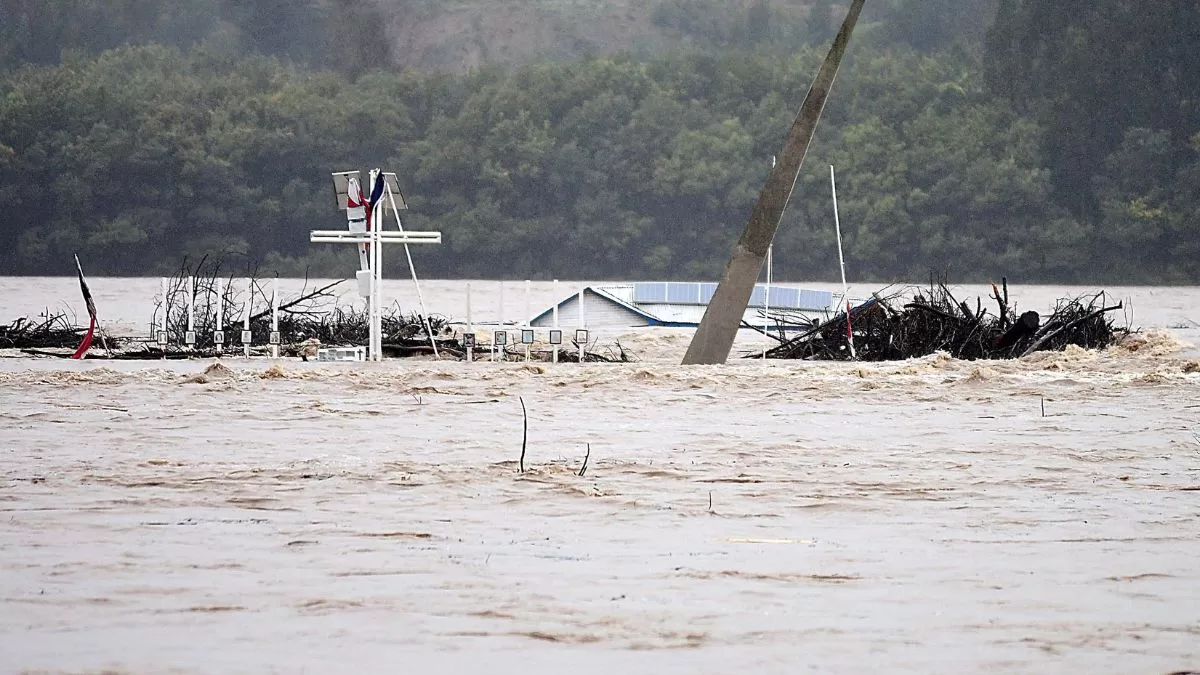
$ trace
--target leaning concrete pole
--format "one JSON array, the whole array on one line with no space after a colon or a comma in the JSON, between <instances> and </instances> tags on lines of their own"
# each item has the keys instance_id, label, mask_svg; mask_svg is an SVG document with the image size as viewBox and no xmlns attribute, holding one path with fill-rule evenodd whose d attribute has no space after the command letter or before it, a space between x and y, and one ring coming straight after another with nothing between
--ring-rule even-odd
<instances>
[{"instance_id":1,"label":"leaning concrete pole","mask_svg":"<svg viewBox=\"0 0 1200 675\"><path fill-rule=\"evenodd\" d=\"M770 173L744 232L735 247L721 279L683 360L683 365L724 363L727 359L781 217L787 204L847 46L865 0L853 0L847 16L800 109L775 166Z\"/></svg>"}]
</instances>

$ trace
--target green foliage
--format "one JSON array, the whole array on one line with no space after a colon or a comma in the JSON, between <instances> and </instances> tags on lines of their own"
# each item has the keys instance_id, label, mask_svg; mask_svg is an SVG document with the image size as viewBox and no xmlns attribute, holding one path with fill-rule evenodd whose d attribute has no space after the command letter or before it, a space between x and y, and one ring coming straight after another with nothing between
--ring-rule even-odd
<instances>
[{"instance_id":1,"label":"green foliage","mask_svg":"<svg viewBox=\"0 0 1200 675\"><path fill-rule=\"evenodd\" d=\"M153 43L184 48L206 41L237 56L256 54L276 56L315 66L330 68L355 75L390 64L390 41L385 34L383 15L377 3L349 0L0 0L0 71L26 64L53 65L71 54L93 56L115 47Z\"/></svg>"},{"instance_id":2,"label":"green foliage","mask_svg":"<svg viewBox=\"0 0 1200 675\"><path fill-rule=\"evenodd\" d=\"M61 271L73 251L96 258L96 272L151 272L184 252L220 243L221 248L260 255L271 249L285 254L304 252L306 230L323 224L329 203L326 185L330 168L368 162L379 142L391 147L409 139L414 127L403 104L369 89L362 91L331 75L303 75L291 67L263 56L230 61L202 46L188 53L152 45L109 50L93 61L20 71L6 80L0 105L0 147L6 148L0 168L5 184L0 203L5 214L0 233L17 244L0 253L0 267L17 272Z\"/></svg>"},{"instance_id":3,"label":"green foliage","mask_svg":"<svg viewBox=\"0 0 1200 675\"><path fill-rule=\"evenodd\" d=\"M190 45L211 34L219 19L214 3L191 0L0 0L0 70L26 63L57 64L65 51L92 54L126 44L162 41L177 45Z\"/></svg>"},{"instance_id":4,"label":"green foliage","mask_svg":"<svg viewBox=\"0 0 1200 675\"><path fill-rule=\"evenodd\" d=\"M450 277L715 279L739 235L826 47L798 46L800 31L828 36L839 5L815 2L802 12L783 2L659 3L655 20L721 46L669 52L648 61L617 54L564 63L532 63L512 71L486 67L461 75L391 71L379 63L378 32L337 52L321 39L288 40L317 21L334 34L377 22L373 4L332 2L160 3L152 22L145 0L113 2L111 16L91 12L88 0L56 0L80 11L98 30L67 40L74 18L33 24L23 20L0 23L0 55L23 62L0 76L0 274L71 273L71 253L79 252L94 273L151 274L166 271L180 256L225 253L263 261L265 273L344 275L354 267L354 253L307 243L308 230L344 227L329 190L330 171L381 166L397 171L409 205L405 226L444 231L444 245L413 249L425 275ZM807 280L837 276L828 165L836 165L847 266L852 278L882 281L919 278L945 269L961 280L1088 281L1196 282L1200 275L1200 126L1184 90L1199 71L1180 70L1193 56L1159 46L1149 50L1167 71L1141 71L1136 102L1088 67L1100 38L1077 25L1074 4L1061 11L1031 0L1003 0L986 52L955 36L971 33L986 0L950 5L895 0L880 5L841 73L775 244L777 276ZM0 0L5 17L32 17L43 2ZM135 45L152 31L173 31L178 46ZM1047 41L1028 25L1037 20L1072 40ZM254 7L281 11L278 32ZM46 46L67 44L79 50L64 56ZM925 35L913 27L939 17Z\"/></svg>"},{"instance_id":5,"label":"green foliage","mask_svg":"<svg viewBox=\"0 0 1200 675\"><path fill-rule=\"evenodd\" d=\"M1134 128L1127 131L1121 145L1105 162L1105 171L1096 180L1101 215L1095 236L1097 243L1093 264L1113 270L1123 277L1142 282L1150 282L1165 278L1169 281L1183 283L1195 280L1200 267L1200 246L1197 238L1200 208L1200 191L1195 180L1200 176L1200 154L1195 153L1197 136L1184 159L1176 160L1170 131Z\"/></svg>"},{"instance_id":6,"label":"green foliage","mask_svg":"<svg viewBox=\"0 0 1200 675\"><path fill-rule=\"evenodd\" d=\"M1200 84L1200 50L1194 49L1200 34L1200 5L1190 0L1002 0L987 42L986 77L995 98L1038 120L1045 128L1045 148L1060 200L1079 216L1097 217L1102 199L1092 188L1108 157L1120 149L1129 128L1155 128L1169 132L1173 151L1162 158L1174 170L1187 160L1186 147L1191 136L1200 128L1200 105L1196 105Z\"/></svg>"}]
</instances>

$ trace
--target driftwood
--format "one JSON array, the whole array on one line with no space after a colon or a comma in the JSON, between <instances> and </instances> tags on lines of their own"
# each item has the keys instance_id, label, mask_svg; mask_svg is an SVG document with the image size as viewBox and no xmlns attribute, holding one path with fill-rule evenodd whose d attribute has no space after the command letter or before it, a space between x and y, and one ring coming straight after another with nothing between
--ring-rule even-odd
<instances>
[{"instance_id":1,"label":"driftwood","mask_svg":"<svg viewBox=\"0 0 1200 675\"><path fill-rule=\"evenodd\" d=\"M865 361L899 360L924 356L941 350L959 359L1003 359L1024 356L1039 350L1061 350L1072 344L1087 348L1103 348L1113 343L1129 327L1117 328L1107 314L1123 308L1121 303L1106 305L1104 293L1060 300L1049 318L1044 323L1036 312L1028 311L1020 314L1009 300L1006 281L1002 290L993 285L993 297L1000 311L994 315L977 299L974 310L967 302L958 300L944 282L931 282L930 288L901 291L886 297L877 294L870 300L849 311L856 357ZM851 360L845 311L807 329L767 351L767 358L824 360ZM899 311L892 308L908 294L912 294Z\"/></svg>"},{"instance_id":2,"label":"driftwood","mask_svg":"<svg viewBox=\"0 0 1200 675\"><path fill-rule=\"evenodd\" d=\"M590 441L586 448L586 453L580 469L579 470L576 475L579 477L583 477L585 474L588 467L588 462L590 458Z\"/></svg>"},{"instance_id":3,"label":"driftwood","mask_svg":"<svg viewBox=\"0 0 1200 675\"><path fill-rule=\"evenodd\" d=\"M187 280L193 278L195 286L195 303L192 324L196 341L187 352L217 355L226 350L237 351L242 349L241 335L244 313L248 302L251 306L250 328L253 346L268 344L271 331L271 296L258 275L257 266L249 265L242 274L226 272L224 260L205 256L194 264L185 258L175 276L168 280L165 297L157 297L150 325L152 331L157 331L166 310L165 325L168 344L183 345L188 331ZM333 308L337 298L332 290L344 281L337 281L311 290L306 277L303 289L295 296L279 298L279 327L281 344L302 342L312 335L303 335L303 328L308 327L304 317L320 317ZM214 333L217 329L225 332L225 344L219 348L214 342ZM222 325L217 325L218 305L221 309ZM265 308L253 313L254 306ZM246 279L250 279L248 294Z\"/></svg>"},{"instance_id":4,"label":"driftwood","mask_svg":"<svg viewBox=\"0 0 1200 675\"><path fill-rule=\"evenodd\" d=\"M241 274L226 272L222 259L205 257L193 264L185 259L174 277L168 281L165 297L157 298L151 325L156 331L165 307L171 307L166 316L167 355L208 356L243 352L244 345L241 339L247 302L252 304L249 325L252 354L268 348L272 331L270 289L257 275L258 269L251 265ZM368 313L363 309L338 306L335 289L344 279L312 288L307 277L299 294L279 298L278 325L280 352L282 356L314 356L317 346L349 346L367 344L369 331ZM424 328L424 318L414 313L406 315L397 307L381 316L384 354L391 356L408 356L433 352ZM446 317L430 316L427 321L434 332L439 351L455 352L459 345L448 332ZM193 311L194 344L184 347L188 326L187 299L189 277L194 279L196 305ZM164 358L163 352L156 346L148 346L130 358ZM215 344L214 331L223 330L226 338L222 346ZM219 304L223 318L221 327L215 321ZM247 295L247 277L250 281Z\"/></svg>"},{"instance_id":5,"label":"driftwood","mask_svg":"<svg viewBox=\"0 0 1200 675\"><path fill-rule=\"evenodd\" d=\"M525 473L524 462L526 453L528 434L528 419L526 407L524 403L523 398L519 396L523 419L523 430L522 445L519 460L519 473Z\"/></svg>"},{"instance_id":6,"label":"driftwood","mask_svg":"<svg viewBox=\"0 0 1200 675\"><path fill-rule=\"evenodd\" d=\"M242 317L248 303L265 309L253 312L250 317L251 355L268 355L272 330L270 293L257 277L257 269L249 266L243 274L227 273L221 259L204 257L194 263L184 260L175 276L167 281L165 292L155 298L155 308L149 323L153 335L165 324L167 346L161 347L156 339L118 340L99 332L113 350L84 357L130 360L182 359L244 353ZM338 306L334 289L341 281L310 288L307 280L299 294L280 298L278 320L280 356L314 357L319 347L365 345L369 339L369 320L365 308ZM381 317L383 355L390 357L432 356L434 349L425 330L428 324L440 355L462 360L467 350L445 316L405 313L395 305ZM48 315L36 321L21 318L7 326L0 325L0 348L20 349L31 355L65 357L71 355L47 350L77 347L85 331L63 315ZM594 342L583 346L582 362L621 363L635 360L619 342L600 351ZM527 357L523 345L512 344L498 350L499 360L522 361ZM581 361L579 343L560 346L557 360L566 363ZM195 306L192 313L193 344L186 344L189 326L187 305L189 277L195 285ZM538 345L528 356L530 361L551 362L554 355L545 345ZM224 343L216 344L214 334L218 330L224 331ZM485 344L476 346L476 354L482 356L490 350ZM221 327L216 324L218 312L223 316Z\"/></svg>"},{"instance_id":7,"label":"driftwood","mask_svg":"<svg viewBox=\"0 0 1200 675\"><path fill-rule=\"evenodd\" d=\"M73 349L77 347L86 331L86 326L78 326L65 313L53 314L48 312L34 319L19 318L7 325L0 324L0 349L10 349L33 350L67 348ZM98 329L97 337L111 348L120 347L121 341Z\"/></svg>"},{"instance_id":8,"label":"driftwood","mask_svg":"<svg viewBox=\"0 0 1200 675\"><path fill-rule=\"evenodd\" d=\"M1036 333L1040 323L1040 317L1036 312L1028 311L1022 314L1019 319L1000 336L996 343L996 347L1003 349L1011 347L1023 338ZM1008 323L1006 320L1001 322L1001 327Z\"/></svg>"},{"instance_id":9,"label":"driftwood","mask_svg":"<svg viewBox=\"0 0 1200 675\"><path fill-rule=\"evenodd\" d=\"M597 351L598 346L595 342L584 346L582 361L586 363L630 363L636 360L617 340L613 345L605 347L603 351ZM557 359L559 363L580 363L579 343L572 344L560 346ZM524 345L506 345L498 355L498 359L505 361L525 361ZM554 358L552 349L546 349L544 345L539 345L537 349L530 348L529 357L530 362L552 362ZM475 352L477 356L491 353L488 345L476 345Z\"/></svg>"},{"instance_id":10,"label":"driftwood","mask_svg":"<svg viewBox=\"0 0 1200 675\"><path fill-rule=\"evenodd\" d=\"M1112 326L1103 318L1104 314L1124 308L1120 301L1115 306L1103 307L1103 294L1096 294L1085 307L1078 299L1064 304L1061 300L1052 319L1038 332L1033 342L1020 356L1026 356L1040 349L1060 350L1071 344L1087 347L1107 346L1111 341ZM1094 308L1098 301L1102 305L1098 308ZM1105 344L1095 344L1101 341Z\"/></svg>"}]
</instances>

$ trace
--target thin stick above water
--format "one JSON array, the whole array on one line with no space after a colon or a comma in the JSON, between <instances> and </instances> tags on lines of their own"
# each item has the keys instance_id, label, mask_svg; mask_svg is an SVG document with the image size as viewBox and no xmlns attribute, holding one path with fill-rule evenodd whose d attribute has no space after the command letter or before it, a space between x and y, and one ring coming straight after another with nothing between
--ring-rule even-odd
<instances>
[{"instance_id":1,"label":"thin stick above water","mask_svg":"<svg viewBox=\"0 0 1200 675\"><path fill-rule=\"evenodd\" d=\"M837 200L834 166L830 164L831 187L834 213L835 217L835 229L840 270L843 289L843 303L846 309L847 329L847 339L852 359L856 357L852 332L850 326L850 314L851 310L845 271L840 229L840 219Z\"/></svg>"},{"instance_id":2,"label":"thin stick above water","mask_svg":"<svg viewBox=\"0 0 1200 675\"><path fill-rule=\"evenodd\" d=\"M526 453L527 439L528 424L526 407L523 400L523 397L518 397L522 408L523 420L523 431L522 446L519 461L519 473L524 473L524 461Z\"/></svg>"},{"instance_id":3,"label":"thin stick above water","mask_svg":"<svg viewBox=\"0 0 1200 675\"><path fill-rule=\"evenodd\" d=\"M588 461L590 457L590 442L587 445L587 450L581 467L576 476L583 477L587 469Z\"/></svg>"}]
</instances>

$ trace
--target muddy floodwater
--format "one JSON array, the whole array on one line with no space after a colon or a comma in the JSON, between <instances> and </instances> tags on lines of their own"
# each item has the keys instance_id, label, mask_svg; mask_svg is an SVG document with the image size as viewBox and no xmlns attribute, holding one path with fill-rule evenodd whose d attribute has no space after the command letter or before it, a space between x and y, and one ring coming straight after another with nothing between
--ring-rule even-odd
<instances>
[{"instance_id":1,"label":"muddy floodwater","mask_svg":"<svg viewBox=\"0 0 1200 675\"><path fill-rule=\"evenodd\" d=\"M366 364L260 359L137 363L0 357L0 672L243 673L597 673L1165 673L1200 668L1200 351L1200 288L1109 289L1131 302L1139 335L1104 353L1073 349L1005 362L967 362L936 355L910 361L869 364L733 360L728 366L679 366L691 332L679 329L595 329L600 346L618 340L639 361L627 364L489 364L425 359ZM157 280L92 279L97 305L113 334L145 334ZM58 307L83 313L74 279L0 279L0 322ZM465 282L430 282L424 292L430 310L463 319ZM1021 309L1044 309L1067 288L1012 288ZM473 282L475 319L499 313L496 283ZM524 314L523 285L508 284L505 296L513 320ZM550 283L536 283L529 303L538 312L556 297ZM761 349L761 336L742 336L738 353ZM522 474L523 400L529 419Z\"/></svg>"}]
</instances>

